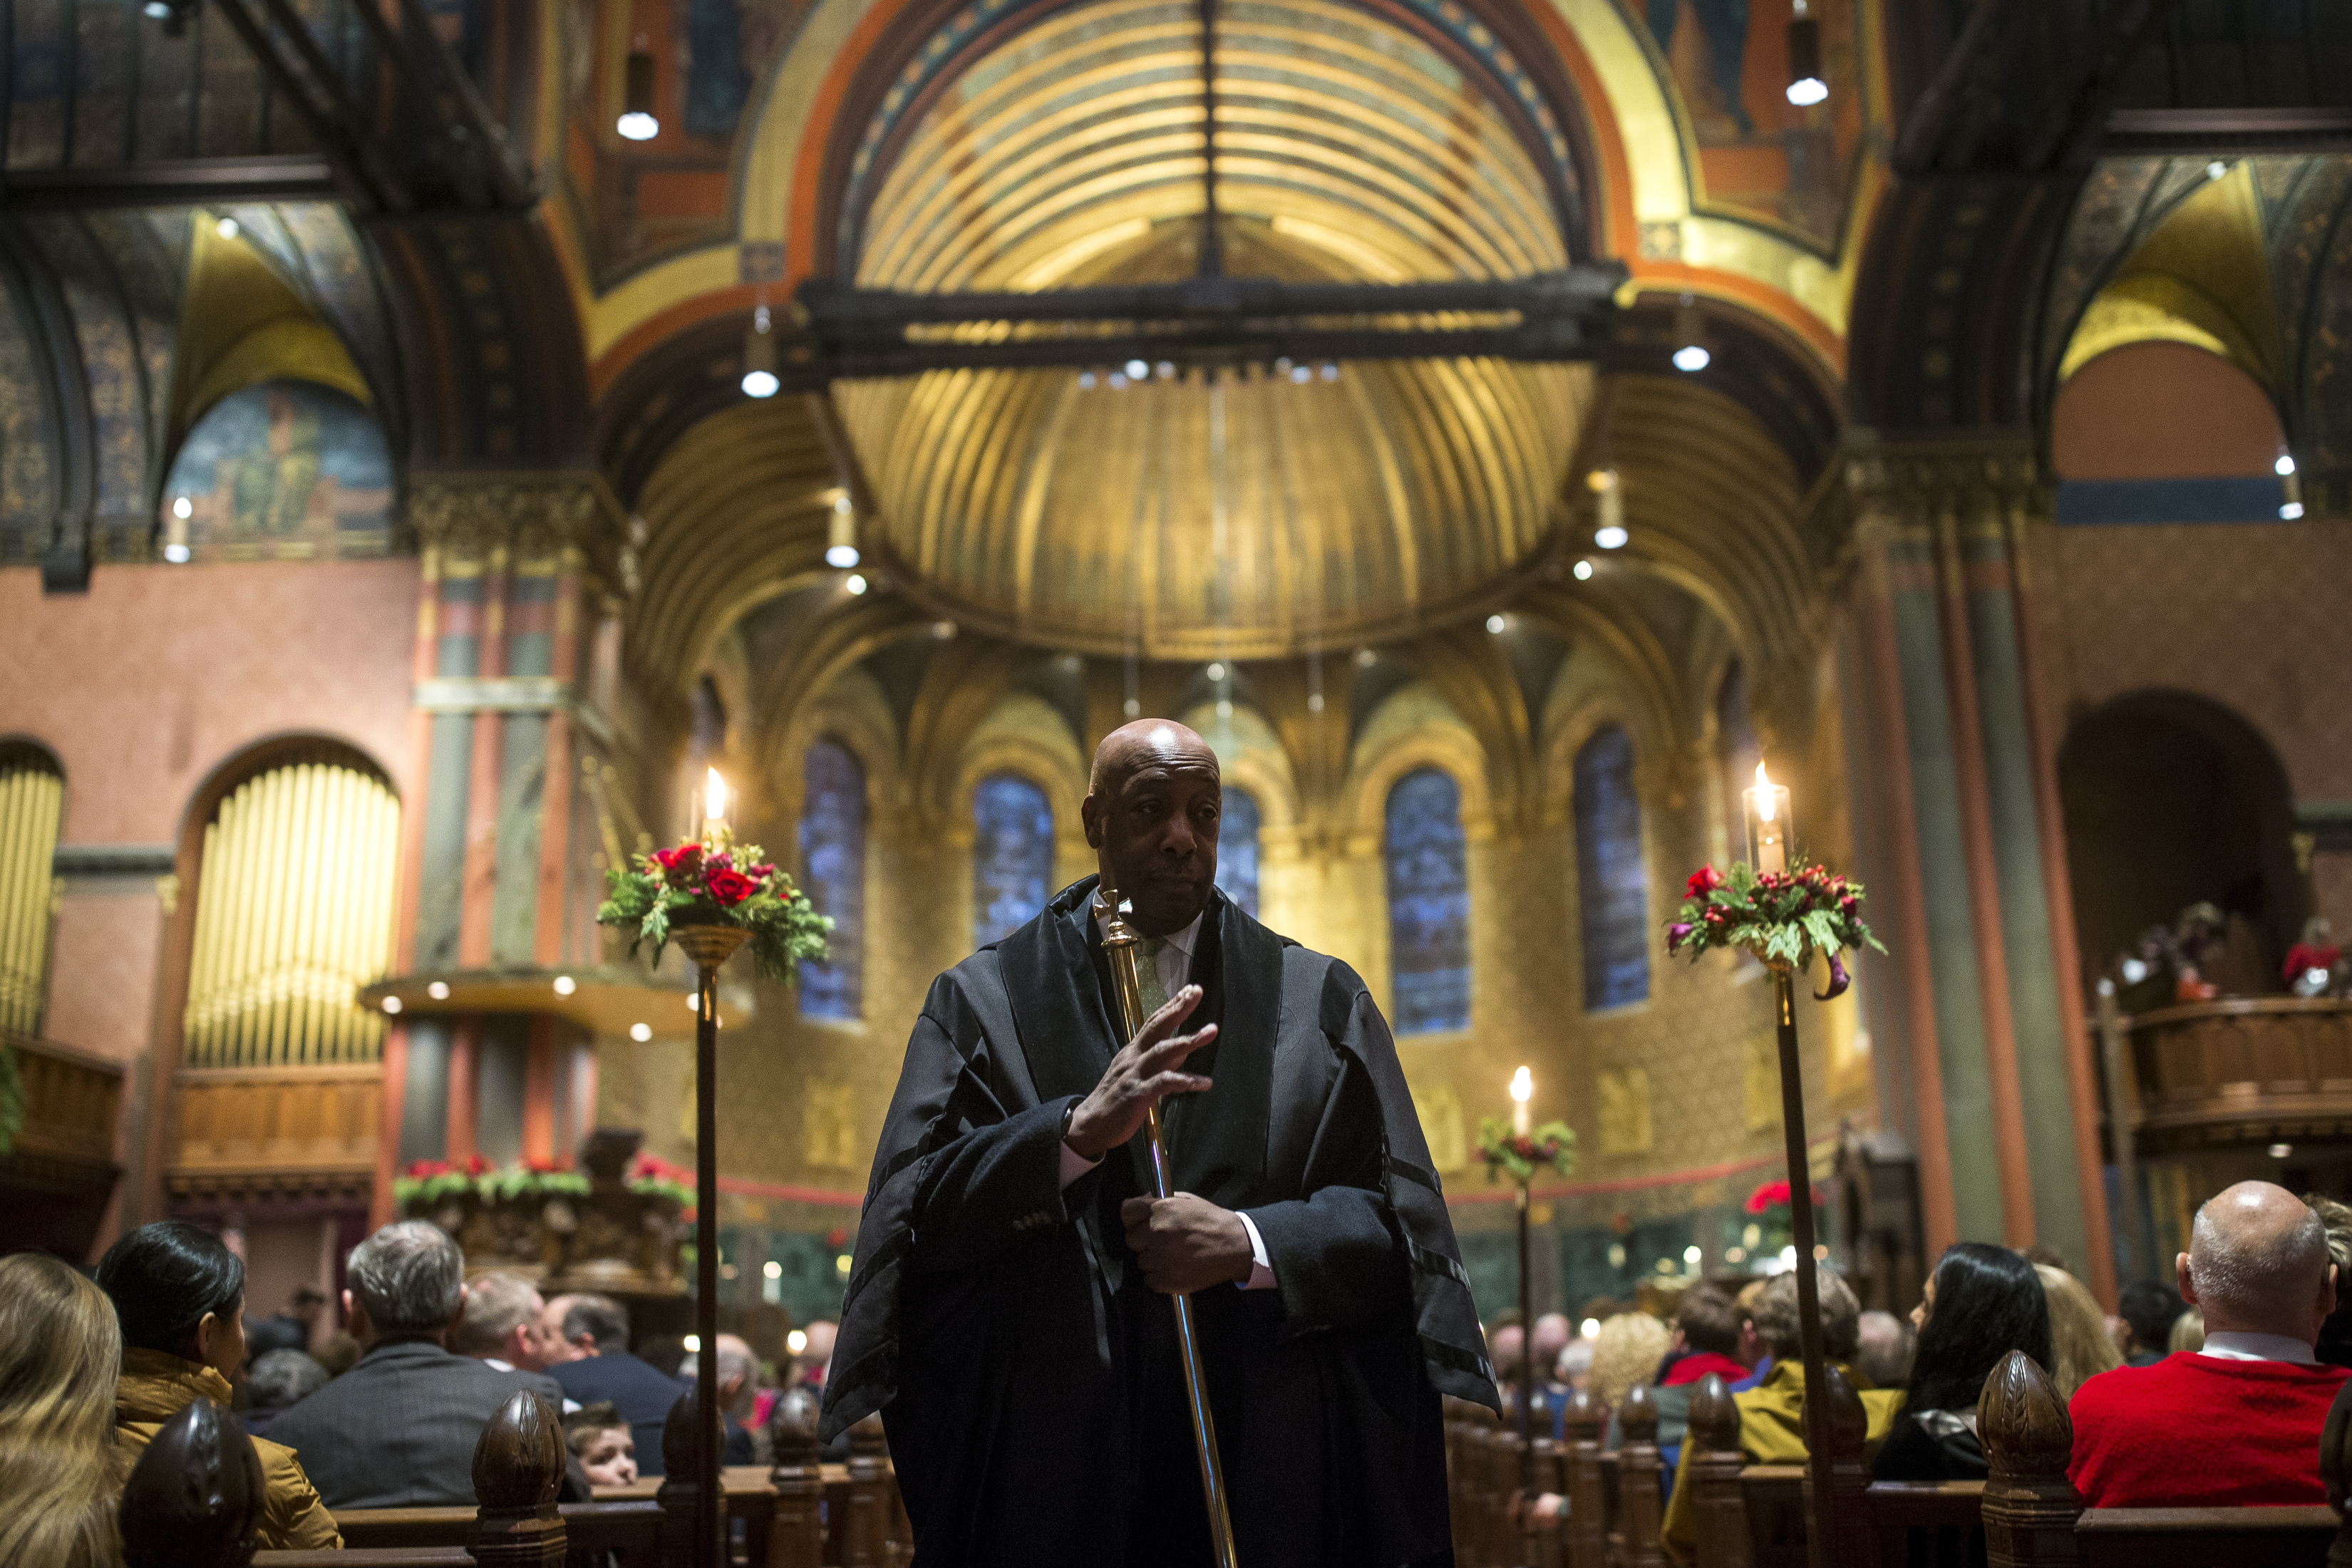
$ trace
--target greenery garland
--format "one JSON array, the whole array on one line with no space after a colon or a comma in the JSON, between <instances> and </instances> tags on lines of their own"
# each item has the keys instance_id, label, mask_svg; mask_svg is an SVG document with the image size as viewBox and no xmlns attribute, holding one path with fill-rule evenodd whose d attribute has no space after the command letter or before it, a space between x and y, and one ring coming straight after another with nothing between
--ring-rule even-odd
<instances>
[{"instance_id":1,"label":"greenery garland","mask_svg":"<svg viewBox=\"0 0 2352 1568\"><path fill-rule=\"evenodd\" d=\"M822 961L829 954L824 934L833 929L834 920L819 913L787 874L764 860L758 845L738 845L722 827L706 838L635 858L631 864L605 870L609 897L596 910L597 922L629 930L632 956L643 942L652 942L656 964L675 927L727 924L745 929L758 973L773 982L791 984L800 961Z\"/></svg>"},{"instance_id":2,"label":"greenery garland","mask_svg":"<svg viewBox=\"0 0 2352 1568\"><path fill-rule=\"evenodd\" d=\"M24 1115L24 1089L16 1048L0 1042L0 1156L9 1152L22 1129Z\"/></svg>"},{"instance_id":3,"label":"greenery garland","mask_svg":"<svg viewBox=\"0 0 2352 1568\"><path fill-rule=\"evenodd\" d=\"M470 1192L485 1204L557 1195L583 1195L591 1190L589 1177L578 1172L561 1169L551 1162L530 1160L502 1168L477 1152L461 1164L440 1161L415 1161L393 1181L395 1203L404 1207L415 1202L427 1205Z\"/></svg>"}]
</instances>

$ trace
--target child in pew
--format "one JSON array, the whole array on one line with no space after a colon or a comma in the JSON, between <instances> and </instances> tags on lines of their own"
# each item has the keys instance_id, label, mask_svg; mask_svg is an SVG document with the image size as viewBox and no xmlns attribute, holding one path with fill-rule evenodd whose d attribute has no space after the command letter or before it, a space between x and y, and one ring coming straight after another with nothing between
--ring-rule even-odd
<instances>
[{"instance_id":1,"label":"child in pew","mask_svg":"<svg viewBox=\"0 0 2352 1568\"><path fill-rule=\"evenodd\" d=\"M601 1401L582 1407L564 1415L562 1422L568 1449L576 1458L593 1487L629 1486L638 1479L633 1433L612 1402Z\"/></svg>"}]
</instances>

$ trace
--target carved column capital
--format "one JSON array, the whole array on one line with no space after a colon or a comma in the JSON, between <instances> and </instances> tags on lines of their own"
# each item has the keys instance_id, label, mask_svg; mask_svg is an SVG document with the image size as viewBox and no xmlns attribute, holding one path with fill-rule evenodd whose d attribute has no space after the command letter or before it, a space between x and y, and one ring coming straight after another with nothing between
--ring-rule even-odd
<instances>
[{"instance_id":1,"label":"carved column capital","mask_svg":"<svg viewBox=\"0 0 2352 1568\"><path fill-rule=\"evenodd\" d=\"M601 476L590 470L442 471L415 473L408 489L407 513L424 551L436 561L486 561L498 554L525 560L568 557L589 566L600 580L619 584L624 576L622 556L628 551L626 519Z\"/></svg>"}]
</instances>

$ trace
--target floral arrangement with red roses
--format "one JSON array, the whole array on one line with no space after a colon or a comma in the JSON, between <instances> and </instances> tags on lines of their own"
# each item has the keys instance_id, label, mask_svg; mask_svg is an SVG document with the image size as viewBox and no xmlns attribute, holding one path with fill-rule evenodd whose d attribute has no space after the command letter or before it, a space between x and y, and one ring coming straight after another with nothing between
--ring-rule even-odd
<instances>
[{"instance_id":1,"label":"floral arrangement with red roses","mask_svg":"<svg viewBox=\"0 0 2352 1568\"><path fill-rule=\"evenodd\" d=\"M656 963L675 926L729 924L745 929L757 971L765 979L790 984L802 960L822 961L828 953L825 934L834 925L755 845L738 845L723 828L705 837L635 858L629 865L605 870L609 897L597 908L597 922L630 930L632 955L642 942L652 942Z\"/></svg>"},{"instance_id":2,"label":"floral arrangement with red roses","mask_svg":"<svg viewBox=\"0 0 2352 1568\"><path fill-rule=\"evenodd\" d=\"M1757 874L1743 861L1725 872L1706 865L1687 879L1685 900L1666 930L1668 953L1699 954L1721 949L1742 949L1774 969L1790 971L1807 966L1817 952L1827 960L1828 987L1816 997L1824 1001L1843 994L1851 983L1843 954L1866 947L1885 952L1862 919L1863 885L1817 865L1801 865L1790 871Z\"/></svg>"},{"instance_id":3,"label":"floral arrangement with red roses","mask_svg":"<svg viewBox=\"0 0 2352 1568\"><path fill-rule=\"evenodd\" d=\"M1488 1117L1482 1120L1478 1143L1491 1184L1507 1173L1513 1181L1522 1184L1530 1183L1538 1170L1549 1168L1564 1176L1572 1173L1575 1163L1573 1130L1563 1121L1550 1121L1524 1135L1516 1132L1499 1118Z\"/></svg>"}]
</instances>

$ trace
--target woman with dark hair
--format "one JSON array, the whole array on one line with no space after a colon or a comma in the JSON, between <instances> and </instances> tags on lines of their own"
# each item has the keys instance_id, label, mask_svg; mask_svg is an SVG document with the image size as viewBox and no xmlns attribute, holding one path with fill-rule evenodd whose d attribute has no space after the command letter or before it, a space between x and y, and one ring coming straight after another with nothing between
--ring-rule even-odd
<instances>
[{"instance_id":1,"label":"woman with dark hair","mask_svg":"<svg viewBox=\"0 0 2352 1568\"><path fill-rule=\"evenodd\" d=\"M1912 1315L1919 1330L1906 1403L1875 1460L1873 1473L1877 1479L1919 1481L1983 1479L1989 1470L1977 1429L1977 1405L1985 1380L2010 1351L2021 1350L2047 1370L2053 1363L2053 1334L2047 1297L2034 1266L2017 1252L1988 1244L1960 1243L1947 1249L1927 1283L1924 1300Z\"/></svg>"},{"instance_id":2,"label":"woman with dark hair","mask_svg":"<svg viewBox=\"0 0 2352 1568\"><path fill-rule=\"evenodd\" d=\"M170 1419L198 1397L210 1398L226 1413L233 1401L231 1384L246 1358L243 1263L216 1238L190 1224L171 1221L150 1224L126 1234L109 1249L96 1270L96 1282L113 1304L123 1339L122 1372L115 1403L116 1431L127 1447L142 1449ZM267 1489L258 1543L267 1550L317 1550L341 1547L341 1533L289 1447L255 1439Z\"/></svg>"}]
</instances>

